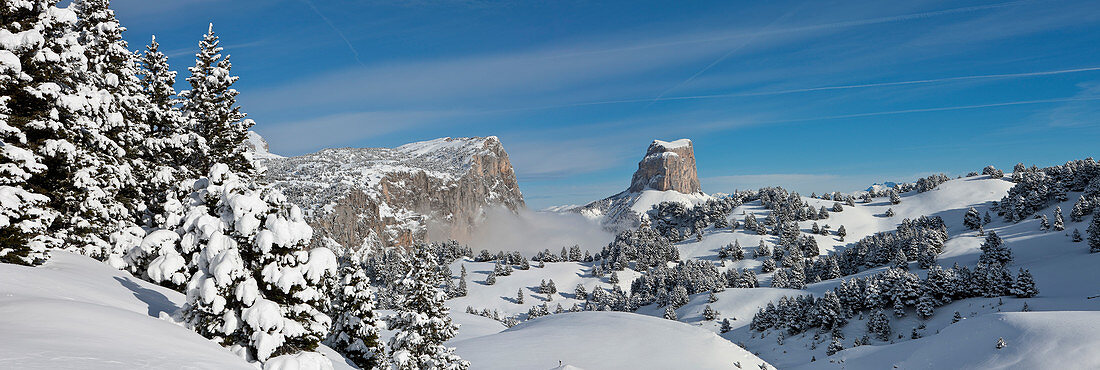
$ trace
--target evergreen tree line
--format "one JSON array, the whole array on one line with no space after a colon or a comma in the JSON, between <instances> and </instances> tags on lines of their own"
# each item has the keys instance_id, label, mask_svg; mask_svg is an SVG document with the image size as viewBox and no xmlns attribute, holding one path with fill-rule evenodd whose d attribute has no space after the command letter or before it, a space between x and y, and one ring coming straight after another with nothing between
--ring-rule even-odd
<instances>
[{"instance_id":1,"label":"evergreen tree line","mask_svg":"<svg viewBox=\"0 0 1100 370\"><path fill-rule=\"evenodd\" d=\"M1012 261L1011 253L995 233L991 233L983 244L979 263L973 268L955 266L947 269L937 265L931 267L925 279L904 269L895 268L864 278L847 279L818 299L810 295L785 297L760 309L754 316L749 328L759 331L772 329L781 330L792 336L816 327L832 331L835 337L843 337L838 329L854 317L867 311L872 315L867 328L885 341L889 334L889 321L882 311L890 309L897 318L906 316L911 309L922 319L930 319L936 308L957 300L974 297L994 297L1012 295L1021 298L1033 297L1039 293L1030 271L1021 269L1015 278L1004 267Z\"/></svg>"},{"instance_id":2,"label":"evergreen tree line","mask_svg":"<svg viewBox=\"0 0 1100 370\"><path fill-rule=\"evenodd\" d=\"M1053 202L1062 202L1067 200L1067 192L1083 192L1070 211L1070 217L1073 222L1079 222L1092 213L1100 204L1100 163L1090 158L1071 161L1064 164L1039 169L1035 166L1026 169L1023 164L1017 164L1011 178L1015 184L1001 200L995 204L993 209L1007 222L1015 222L1026 219Z\"/></svg>"},{"instance_id":3,"label":"evergreen tree line","mask_svg":"<svg viewBox=\"0 0 1100 370\"><path fill-rule=\"evenodd\" d=\"M711 226L721 229L732 227L728 221L728 216L732 210L746 202L756 200L756 193L741 191L721 198L708 200L700 204L690 207L680 202L661 202L648 211L644 217L652 228L673 242L682 241L691 236L701 235L704 229Z\"/></svg>"}]
</instances>

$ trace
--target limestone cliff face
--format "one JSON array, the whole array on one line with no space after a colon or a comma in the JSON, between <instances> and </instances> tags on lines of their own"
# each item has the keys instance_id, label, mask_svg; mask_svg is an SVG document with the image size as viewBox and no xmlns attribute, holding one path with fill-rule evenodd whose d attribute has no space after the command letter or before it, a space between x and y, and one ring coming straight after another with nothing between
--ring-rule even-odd
<instances>
[{"instance_id":1,"label":"limestone cliff face","mask_svg":"<svg viewBox=\"0 0 1100 370\"><path fill-rule=\"evenodd\" d=\"M670 142L655 140L651 143L643 160L639 162L638 169L634 174L631 185L627 192L639 192L649 189L661 191L672 190L687 194L701 192L701 186L697 176L695 159L692 142L686 138Z\"/></svg>"},{"instance_id":2,"label":"limestone cliff face","mask_svg":"<svg viewBox=\"0 0 1100 370\"><path fill-rule=\"evenodd\" d=\"M491 207L504 207L514 211L526 207L505 149L496 137L481 138L445 138L409 144L396 148L352 148L330 149L297 157L260 159L266 168L265 179L280 189L293 201L307 210L307 218L316 231L315 242L321 243L329 239L347 248L356 249L362 246L404 247L432 239L462 238L483 218L483 211Z\"/></svg>"}]
</instances>

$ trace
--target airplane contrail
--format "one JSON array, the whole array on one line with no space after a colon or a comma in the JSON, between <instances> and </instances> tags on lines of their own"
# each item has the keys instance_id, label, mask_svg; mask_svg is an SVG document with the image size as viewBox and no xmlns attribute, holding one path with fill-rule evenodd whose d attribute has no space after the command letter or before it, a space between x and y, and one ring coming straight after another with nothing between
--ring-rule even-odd
<instances>
[{"instance_id":1,"label":"airplane contrail","mask_svg":"<svg viewBox=\"0 0 1100 370\"><path fill-rule=\"evenodd\" d=\"M792 33L837 28L851 27L904 21L929 18L945 15L964 13L1007 7L1023 3L1027 1L1013 1L1001 3L949 9L934 11L856 20L844 21L762 31L728 34L702 38L662 42L613 48L580 51L555 55L553 57L558 58L571 57L583 55L647 49L679 45L720 41L744 37L756 37L764 35Z\"/></svg>"},{"instance_id":2,"label":"airplane contrail","mask_svg":"<svg viewBox=\"0 0 1100 370\"><path fill-rule=\"evenodd\" d=\"M656 96L646 107L647 107L658 101L668 93L692 81L739 50L756 40L759 36L764 34L778 22L792 15L798 9L794 9L776 18L765 27L763 32L753 34L746 40L730 50L709 64L686 79L673 86L666 89Z\"/></svg>"},{"instance_id":3,"label":"airplane contrail","mask_svg":"<svg viewBox=\"0 0 1100 370\"><path fill-rule=\"evenodd\" d=\"M752 92L719 94L661 97L656 101L696 100L779 95L823 91L911 85L970 80L1021 78L1087 72L1100 71L1100 66L1032 72L959 76L940 78L873 83L826 86L792 89ZM655 100L651 98L636 98L634 99L608 100L539 107L519 110L535 110L599 105L649 102Z\"/></svg>"},{"instance_id":4,"label":"airplane contrail","mask_svg":"<svg viewBox=\"0 0 1100 370\"><path fill-rule=\"evenodd\" d=\"M773 31L769 30L775 23L790 16L793 12L789 12L775 19L762 31L749 34L749 39L733 48L688 78L661 92L651 101L650 105L658 101L671 91L690 82L747 45L760 36L773 33L784 33L836 28L841 28L903 21L928 18L950 14L963 13L1005 7L1018 4L1022 1L958 8L912 14L856 20L798 27Z\"/></svg>"},{"instance_id":5,"label":"airplane contrail","mask_svg":"<svg viewBox=\"0 0 1100 370\"><path fill-rule=\"evenodd\" d=\"M360 58L359 53L343 32L338 29L331 20L321 13L319 9L315 6L311 0L301 0L310 7L312 11L320 17L344 42L353 54L354 58L358 64L365 65Z\"/></svg>"},{"instance_id":6,"label":"airplane contrail","mask_svg":"<svg viewBox=\"0 0 1100 370\"><path fill-rule=\"evenodd\" d=\"M773 123L784 123L855 118L914 113L948 111L975 109L1010 106L1051 103L1067 102L1090 101L1100 100L1100 97L1076 97L1074 98L1062 98L1031 100L995 103L984 104L912 109L849 114L807 118L759 122L764 124Z\"/></svg>"}]
</instances>

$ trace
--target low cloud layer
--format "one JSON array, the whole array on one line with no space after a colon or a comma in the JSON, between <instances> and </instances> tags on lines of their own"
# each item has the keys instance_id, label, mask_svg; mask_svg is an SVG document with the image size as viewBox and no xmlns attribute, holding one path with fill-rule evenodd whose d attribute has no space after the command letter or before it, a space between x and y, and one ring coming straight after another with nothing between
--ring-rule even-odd
<instances>
[{"instance_id":1,"label":"low cloud layer","mask_svg":"<svg viewBox=\"0 0 1100 370\"><path fill-rule=\"evenodd\" d=\"M563 248L578 245L584 250L595 252L600 250L614 239L614 235L604 230L597 224L578 214L569 214L521 210L517 215L505 209L495 209L487 212L486 219L468 240L464 240L476 253L483 249L494 252L501 251L520 251L525 257L530 257L539 251L548 249L556 254Z\"/></svg>"}]
</instances>

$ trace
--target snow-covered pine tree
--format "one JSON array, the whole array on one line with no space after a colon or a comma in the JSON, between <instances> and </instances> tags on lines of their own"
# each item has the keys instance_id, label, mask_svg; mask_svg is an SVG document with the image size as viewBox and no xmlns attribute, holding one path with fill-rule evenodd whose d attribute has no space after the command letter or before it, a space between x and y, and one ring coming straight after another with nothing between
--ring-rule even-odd
<instances>
[{"instance_id":1,"label":"snow-covered pine tree","mask_svg":"<svg viewBox=\"0 0 1100 370\"><path fill-rule=\"evenodd\" d=\"M1090 253L1095 253L1100 252L1100 211L1095 215L1094 215L1091 223L1087 230L1088 236L1088 242L1090 249Z\"/></svg>"},{"instance_id":2,"label":"snow-covered pine tree","mask_svg":"<svg viewBox=\"0 0 1100 370\"><path fill-rule=\"evenodd\" d=\"M894 210L892 208L888 208L886 212L884 213L885 217L893 217L895 214Z\"/></svg>"},{"instance_id":3,"label":"snow-covered pine tree","mask_svg":"<svg viewBox=\"0 0 1100 370\"><path fill-rule=\"evenodd\" d=\"M190 74L187 80L192 88L179 94L183 101L183 110L188 119L194 123L195 129L205 140L208 151L198 155L196 166L200 168L207 168L214 163L220 162L228 164L234 172L246 174L254 173L254 165L244 147L248 129L254 125L253 121L247 118L236 103L237 90L232 88L238 77L231 74L231 65L228 55L222 56L219 37L214 33L212 23L208 30L200 43L194 66L189 68Z\"/></svg>"},{"instance_id":4,"label":"snow-covered pine tree","mask_svg":"<svg viewBox=\"0 0 1100 370\"><path fill-rule=\"evenodd\" d=\"M1080 242L1083 240L1078 228L1077 230L1076 227L1071 235L1071 238L1072 242Z\"/></svg>"},{"instance_id":5,"label":"snow-covered pine tree","mask_svg":"<svg viewBox=\"0 0 1100 370\"><path fill-rule=\"evenodd\" d=\"M902 201L899 194L896 190L892 189L889 192L889 199L891 204L898 204Z\"/></svg>"},{"instance_id":6,"label":"snow-covered pine tree","mask_svg":"<svg viewBox=\"0 0 1100 370\"><path fill-rule=\"evenodd\" d=\"M829 329L847 324L847 315L839 298L833 290L827 290L823 297L815 302L816 311L818 316L817 321L821 323L822 328Z\"/></svg>"},{"instance_id":7,"label":"snow-covered pine tree","mask_svg":"<svg viewBox=\"0 0 1100 370\"><path fill-rule=\"evenodd\" d=\"M908 270L908 258L904 253L903 249L897 249L894 254L891 260L892 267Z\"/></svg>"},{"instance_id":8,"label":"snow-covered pine tree","mask_svg":"<svg viewBox=\"0 0 1100 370\"><path fill-rule=\"evenodd\" d=\"M142 143L141 155L147 168L140 173L136 174L146 200L147 209L143 216L142 224L148 227L176 228L180 219L179 211L182 207L178 204L178 194L172 190L180 180L201 177L208 168L193 167L197 154L207 151L204 139L192 130L179 109L175 88L176 72L171 70L165 54L161 52L154 36L141 58L141 86L148 104L143 117L149 129L147 137Z\"/></svg>"},{"instance_id":9,"label":"snow-covered pine tree","mask_svg":"<svg viewBox=\"0 0 1100 370\"><path fill-rule=\"evenodd\" d=\"M729 319L728 318L721 320L720 328L720 332L722 333L726 333L732 330L732 325Z\"/></svg>"},{"instance_id":10,"label":"snow-covered pine tree","mask_svg":"<svg viewBox=\"0 0 1100 370\"><path fill-rule=\"evenodd\" d=\"M121 34L126 30L115 17L113 10L109 9L109 0L74 0L71 6L77 14L77 29L86 59L88 73L84 78L105 99L100 108L88 112L104 121L100 132L119 146L122 156L115 159L120 170L132 172L118 179L121 187L118 192L116 201L127 207L129 215L139 217L144 211L145 205L139 182L146 179L138 178L138 174L148 172L149 166L140 153L149 130L144 116L150 105L142 91L141 83L138 77L138 58L130 49ZM110 253L120 257L129 245L119 245L117 240Z\"/></svg>"},{"instance_id":11,"label":"snow-covered pine tree","mask_svg":"<svg viewBox=\"0 0 1100 370\"><path fill-rule=\"evenodd\" d=\"M1064 231L1065 229L1063 214L1062 210L1058 205L1055 210L1054 217L1054 222L1052 226L1053 230L1058 231Z\"/></svg>"},{"instance_id":12,"label":"snow-covered pine tree","mask_svg":"<svg viewBox=\"0 0 1100 370\"><path fill-rule=\"evenodd\" d=\"M675 313L675 308L671 306L667 306L665 309L663 317L666 319L675 321L678 320L676 312Z\"/></svg>"},{"instance_id":13,"label":"snow-covered pine tree","mask_svg":"<svg viewBox=\"0 0 1100 370\"><path fill-rule=\"evenodd\" d=\"M1041 231L1046 231L1050 229L1051 227L1048 217L1045 215L1041 215L1040 218L1041 219L1040 228Z\"/></svg>"},{"instance_id":14,"label":"snow-covered pine tree","mask_svg":"<svg viewBox=\"0 0 1100 370\"><path fill-rule=\"evenodd\" d=\"M710 321L716 320L719 314L718 311L714 310L710 305L706 305L702 314L702 316L705 320Z\"/></svg>"},{"instance_id":15,"label":"snow-covered pine tree","mask_svg":"<svg viewBox=\"0 0 1100 370\"><path fill-rule=\"evenodd\" d=\"M826 355L831 356L840 351L844 349L843 345L840 340L840 339L834 336L832 338L830 343L826 350Z\"/></svg>"},{"instance_id":16,"label":"snow-covered pine tree","mask_svg":"<svg viewBox=\"0 0 1100 370\"><path fill-rule=\"evenodd\" d=\"M1070 216L1072 222L1079 222L1083 221L1084 216L1089 212L1085 210L1088 208L1087 203L1088 201L1083 194L1082 196L1080 196L1071 209Z\"/></svg>"},{"instance_id":17,"label":"snow-covered pine tree","mask_svg":"<svg viewBox=\"0 0 1100 370\"><path fill-rule=\"evenodd\" d=\"M359 261L352 261L341 268L341 287L339 305L336 309L337 314L333 323L332 333L327 341L330 346L361 369L377 369L386 363L384 345L380 338L382 326L374 310L374 302L373 291Z\"/></svg>"},{"instance_id":18,"label":"snow-covered pine tree","mask_svg":"<svg viewBox=\"0 0 1100 370\"><path fill-rule=\"evenodd\" d=\"M45 150L46 142L62 143L64 149L72 145L63 138L61 130L48 128L61 125L65 116L53 118L47 114L58 101L61 86L51 80L54 75L49 71L55 68L65 72L70 68L82 66L71 60L81 55L66 51L65 39L70 44L76 44L76 35L68 29L72 25L47 15L50 11L57 12L49 1L0 2L0 38L10 41L0 43L0 143L0 263L35 265L43 262L48 258L47 247L59 246L60 242L48 236L47 229L58 215L53 206L62 202L49 198L54 194L32 186L28 181L33 177L46 177L50 171L47 162L58 163L58 159L50 158ZM51 64L35 61L46 55L56 58L66 57ZM42 84L50 83L51 94L39 94ZM46 136L40 140L34 136Z\"/></svg>"},{"instance_id":19,"label":"snow-covered pine tree","mask_svg":"<svg viewBox=\"0 0 1100 370\"><path fill-rule=\"evenodd\" d=\"M71 8L58 9L54 1L33 0L0 3L0 25L5 41L0 48L3 57L0 86L0 140L3 144L0 150L0 186L5 200L0 211L4 221L0 226L6 237L0 243L0 256L11 255L10 260L36 262L45 257L44 248L65 248L109 261L116 268L125 264L114 251L131 243L136 245L141 231L126 222L131 216L124 200L133 200L132 196L123 191L133 186L132 170L123 148L107 130L128 130L128 124L119 112L120 108L109 91L101 89L93 80L78 25L81 21Z\"/></svg>"},{"instance_id":20,"label":"snow-covered pine tree","mask_svg":"<svg viewBox=\"0 0 1100 370\"><path fill-rule=\"evenodd\" d=\"M765 259L761 267L761 273L766 273L771 272L776 270L777 266L776 261L772 258L769 258Z\"/></svg>"},{"instance_id":21,"label":"snow-covered pine tree","mask_svg":"<svg viewBox=\"0 0 1100 370\"><path fill-rule=\"evenodd\" d=\"M1011 289L1013 294L1020 298L1030 298L1036 296L1038 293L1034 279L1029 270L1020 269L1017 278L1013 284Z\"/></svg>"},{"instance_id":22,"label":"snow-covered pine tree","mask_svg":"<svg viewBox=\"0 0 1100 370\"><path fill-rule=\"evenodd\" d=\"M974 207L970 207L965 214L963 219L963 223L965 227L972 230L976 230L981 227L982 223L981 216L978 211Z\"/></svg>"},{"instance_id":23,"label":"snow-covered pine tree","mask_svg":"<svg viewBox=\"0 0 1100 370\"><path fill-rule=\"evenodd\" d=\"M918 300L916 309L918 316L922 319L926 320L930 318L934 313L934 308L935 306L933 298L928 293L922 295Z\"/></svg>"},{"instance_id":24,"label":"snow-covered pine tree","mask_svg":"<svg viewBox=\"0 0 1100 370\"><path fill-rule=\"evenodd\" d=\"M404 370L433 369L460 370L468 369L470 364L454 353L454 349L446 347L443 343L453 338L457 334L458 328L448 315L449 310L444 303L447 296L437 288L442 278L439 273L437 260L426 247L421 246L415 249L406 267L408 272L397 282L397 286L402 295L396 313L389 315L386 319L389 329L395 332L388 344L390 365L395 369Z\"/></svg>"},{"instance_id":25,"label":"snow-covered pine tree","mask_svg":"<svg viewBox=\"0 0 1100 370\"><path fill-rule=\"evenodd\" d=\"M891 329L889 322L889 318L885 315L881 309L872 312L868 321L867 322L867 331L874 334L879 340L886 341L890 339Z\"/></svg>"},{"instance_id":26,"label":"snow-covered pine tree","mask_svg":"<svg viewBox=\"0 0 1100 370\"><path fill-rule=\"evenodd\" d=\"M455 297L464 297L468 295L467 275L464 264L462 266L461 273L458 286L454 290L451 294Z\"/></svg>"},{"instance_id":27,"label":"snow-covered pine tree","mask_svg":"<svg viewBox=\"0 0 1100 370\"><path fill-rule=\"evenodd\" d=\"M984 263L989 264L994 262L1003 266L1006 266L1012 262L1013 258L1011 250L1006 247L1002 239L997 235L995 231L990 231L984 242L980 248L982 252L979 259L979 263Z\"/></svg>"},{"instance_id":28,"label":"snow-covered pine tree","mask_svg":"<svg viewBox=\"0 0 1100 370\"><path fill-rule=\"evenodd\" d=\"M198 332L208 338L217 339L224 345L244 348L249 357L262 362L272 356L313 349L327 335L331 321L323 312L328 305L324 287L332 285L337 267L335 255L326 247L304 250L312 235L312 230L305 222L297 206L290 205L281 193L230 171L226 164L216 164L205 178L190 181L189 187L194 188L183 225L179 249L181 255L198 254L194 259L197 270L187 285L187 302L181 312L183 319ZM175 257L159 262L163 255L151 262L149 267L160 266L165 276L180 266L170 262L183 260Z\"/></svg>"}]
</instances>

